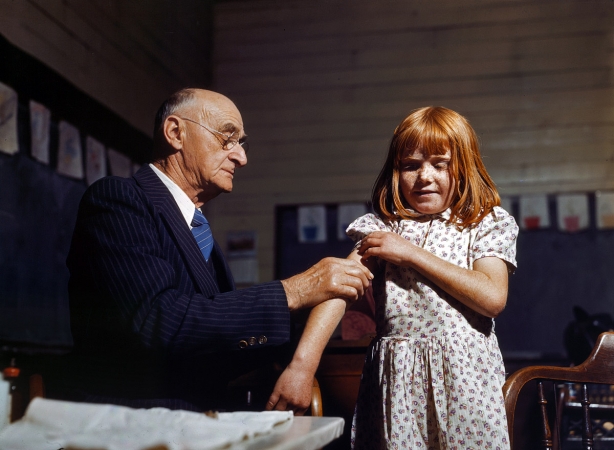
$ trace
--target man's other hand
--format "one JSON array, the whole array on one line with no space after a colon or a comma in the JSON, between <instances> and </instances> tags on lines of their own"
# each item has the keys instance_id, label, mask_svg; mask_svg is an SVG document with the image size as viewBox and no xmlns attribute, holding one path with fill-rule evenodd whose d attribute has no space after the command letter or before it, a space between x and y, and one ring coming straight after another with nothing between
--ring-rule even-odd
<instances>
[{"instance_id":1,"label":"man's other hand","mask_svg":"<svg viewBox=\"0 0 614 450\"><path fill-rule=\"evenodd\" d=\"M280 411L292 410L294 414L299 416L303 415L309 407L312 400L313 380L314 378L311 372L297 369L290 364L280 376L266 405L265 410L282 410Z\"/></svg>"},{"instance_id":2,"label":"man's other hand","mask_svg":"<svg viewBox=\"0 0 614 450\"><path fill-rule=\"evenodd\" d=\"M287 297L290 310L312 307L324 301L334 298L340 298L353 302L363 295L373 277L372 273L363 265L359 261L329 257L322 260L304 272L282 281Z\"/></svg>"}]
</instances>

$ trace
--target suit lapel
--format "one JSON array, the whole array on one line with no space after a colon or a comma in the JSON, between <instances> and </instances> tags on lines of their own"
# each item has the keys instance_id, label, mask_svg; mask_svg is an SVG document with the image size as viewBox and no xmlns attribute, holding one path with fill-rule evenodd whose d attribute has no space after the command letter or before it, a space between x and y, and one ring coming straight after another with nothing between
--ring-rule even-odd
<instances>
[{"instance_id":1,"label":"suit lapel","mask_svg":"<svg viewBox=\"0 0 614 450\"><path fill-rule=\"evenodd\" d=\"M234 279L221 249L216 241L214 239L214 248L212 253L211 260L214 266L217 276L220 291L225 292L235 290Z\"/></svg>"},{"instance_id":2,"label":"suit lapel","mask_svg":"<svg viewBox=\"0 0 614 450\"><path fill-rule=\"evenodd\" d=\"M172 195L149 165L145 165L134 174L134 178L154 205L158 214L164 222L171 236L176 243L178 250L183 256L189 271L202 293L218 292L218 284L212 274L208 269L201 252Z\"/></svg>"}]
</instances>

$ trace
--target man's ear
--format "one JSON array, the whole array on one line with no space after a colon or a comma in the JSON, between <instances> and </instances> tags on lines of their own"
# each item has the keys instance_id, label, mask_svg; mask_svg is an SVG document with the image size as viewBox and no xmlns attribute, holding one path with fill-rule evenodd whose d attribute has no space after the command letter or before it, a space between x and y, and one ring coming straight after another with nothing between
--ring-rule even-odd
<instances>
[{"instance_id":1,"label":"man's ear","mask_svg":"<svg viewBox=\"0 0 614 450\"><path fill-rule=\"evenodd\" d=\"M171 115L165 119L163 124L162 131L164 138L172 148L179 152L183 147L183 140L184 136L180 120L177 116Z\"/></svg>"}]
</instances>

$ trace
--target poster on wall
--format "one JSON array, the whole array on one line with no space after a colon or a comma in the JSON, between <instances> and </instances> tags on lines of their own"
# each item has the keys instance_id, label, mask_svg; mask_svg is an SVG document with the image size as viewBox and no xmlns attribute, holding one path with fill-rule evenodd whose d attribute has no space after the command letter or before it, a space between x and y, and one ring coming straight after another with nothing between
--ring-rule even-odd
<instances>
[{"instance_id":1,"label":"poster on wall","mask_svg":"<svg viewBox=\"0 0 614 450\"><path fill-rule=\"evenodd\" d=\"M51 116L50 110L40 103L30 100L29 104L30 116L31 140L31 155L35 160L48 165L49 163L50 120Z\"/></svg>"},{"instance_id":2,"label":"poster on wall","mask_svg":"<svg viewBox=\"0 0 614 450\"><path fill-rule=\"evenodd\" d=\"M106 154L104 145L90 136L87 136L86 143L86 180L89 186L90 185L97 180L107 175Z\"/></svg>"},{"instance_id":3,"label":"poster on wall","mask_svg":"<svg viewBox=\"0 0 614 450\"><path fill-rule=\"evenodd\" d=\"M0 83L0 151L11 155L18 152L17 118L18 104L18 99L16 91L4 84Z\"/></svg>"},{"instance_id":4,"label":"poster on wall","mask_svg":"<svg viewBox=\"0 0 614 450\"><path fill-rule=\"evenodd\" d=\"M324 205L319 205L317 206L302 206L298 208L298 239L300 243L317 243L326 242L327 237L326 228L326 209Z\"/></svg>"},{"instance_id":5,"label":"poster on wall","mask_svg":"<svg viewBox=\"0 0 614 450\"><path fill-rule=\"evenodd\" d=\"M132 163L129 157L113 149L109 148L108 150L108 154L110 169L110 175L117 176L127 178L132 175L131 169L132 167Z\"/></svg>"},{"instance_id":6,"label":"poster on wall","mask_svg":"<svg viewBox=\"0 0 614 450\"><path fill-rule=\"evenodd\" d=\"M78 179L83 179L84 175L83 168L82 151L79 132L77 128L65 121L61 121L59 125L59 140L58 157L57 172L63 175Z\"/></svg>"},{"instance_id":7,"label":"poster on wall","mask_svg":"<svg viewBox=\"0 0 614 450\"><path fill-rule=\"evenodd\" d=\"M558 226L561 231L572 233L587 229L589 226L589 215L588 196L585 194L561 194L557 196L557 208Z\"/></svg>"},{"instance_id":8,"label":"poster on wall","mask_svg":"<svg viewBox=\"0 0 614 450\"><path fill-rule=\"evenodd\" d=\"M227 257L229 265L236 284L253 284L258 282L258 265L256 249L257 232L253 230L246 230L244 231L231 231L227 233Z\"/></svg>"},{"instance_id":9,"label":"poster on wall","mask_svg":"<svg viewBox=\"0 0 614 450\"><path fill-rule=\"evenodd\" d=\"M348 240L346 230L350 223L367 212L366 204L362 203L345 203L343 204L339 204L337 211L337 236L338 240Z\"/></svg>"},{"instance_id":10,"label":"poster on wall","mask_svg":"<svg viewBox=\"0 0 614 450\"><path fill-rule=\"evenodd\" d=\"M597 228L602 229L614 229L614 191L598 191L595 193L596 205L596 220Z\"/></svg>"},{"instance_id":11,"label":"poster on wall","mask_svg":"<svg viewBox=\"0 0 614 450\"><path fill-rule=\"evenodd\" d=\"M520 225L521 229L529 230L533 229L548 228L550 225L548 204L548 200L546 194L542 194L538 195L529 195L521 196L519 200L519 207Z\"/></svg>"}]
</instances>

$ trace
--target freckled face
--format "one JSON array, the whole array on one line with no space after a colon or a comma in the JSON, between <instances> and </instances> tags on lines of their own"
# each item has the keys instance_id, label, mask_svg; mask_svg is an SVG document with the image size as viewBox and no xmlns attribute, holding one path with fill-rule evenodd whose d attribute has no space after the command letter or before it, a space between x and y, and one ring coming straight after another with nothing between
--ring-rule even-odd
<instances>
[{"instance_id":1,"label":"freckled face","mask_svg":"<svg viewBox=\"0 0 614 450\"><path fill-rule=\"evenodd\" d=\"M454 181L449 170L451 156L449 149L445 154L428 156L421 149L407 150L402 159L400 178L400 189L403 196L412 209L424 214L435 214L446 210L451 204L454 191Z\"/></svg>"}]
</instances>

